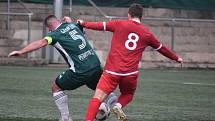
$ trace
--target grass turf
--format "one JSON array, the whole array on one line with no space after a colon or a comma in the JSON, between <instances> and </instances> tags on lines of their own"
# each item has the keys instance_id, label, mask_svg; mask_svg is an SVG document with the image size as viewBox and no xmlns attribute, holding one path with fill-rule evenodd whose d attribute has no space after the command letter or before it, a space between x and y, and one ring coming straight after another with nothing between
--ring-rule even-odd
<instances>
[{"instance_id":1,"label":"grass turf","mask_svg":"<svg viewBox=\"0 0 215 121\"><path fill-rule=\"evenodd\" d=\"M128 117L132 121L141 121L145 120L154 121L160 120L171 121L179 121L186 120L184 121L199 120L215 120L215 70L173 70L165 69L161 70L140 70L137 90L133 102L124 109ZM51 80L54 80L58 74L65 70L64 68L42 67L24 67L2 66L0 68L0 121L57 121L58 115L59 115L56 107L52 99L50 87ZM75 121L83 121L88 102L94 91L89 91L89 89L84 86L76 90L67 92L70 100L70 110ZM106 121L116 121L115 117L113 115Z\"/></svg>"}]
</instances>

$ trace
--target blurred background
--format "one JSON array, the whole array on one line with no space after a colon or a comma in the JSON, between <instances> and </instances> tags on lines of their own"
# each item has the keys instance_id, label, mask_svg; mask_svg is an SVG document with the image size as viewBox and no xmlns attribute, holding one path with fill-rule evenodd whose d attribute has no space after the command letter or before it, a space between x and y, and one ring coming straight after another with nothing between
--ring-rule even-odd
<instances>
[{"instance_id":1,"label":"blurred background","mask_svg":"<svg viewBox=\"0 0 215 121\"><path fill-rule=\"evenodd\" d=\"M17 57L8 58L7 56L11 51L21 49L30 42L43 38L47 31L43 24L44 18L50 14L55 14L60 20L64 16L70 16L73 20L80 19L88 21L107 21L117 19L127 19L127 15L128 7L133 3L141 3L144 7L143 18L142 23L149 27L157 38L184 59L184 69L180 69L180 64L173 62L152 49L149 46L144 53L141 61L139 74L138 85L134 100L125 110L126 114L131 121L207 121L215 120L215 81L215 8L215 0L0 0L0 121L57 121L59 116L58 111L52 99L50 84L61 73L66 70L66 64L62 58L55 49L50 46L43 48L31 53ZM70 104L70 110L75 121L83 121L88 102L94 92L85 87L82 87L76 90L68 92ZM110 47L110 43L112 35L110 32L101 32L90 30L85 30L86 36L93 47L96 51L103 65L104 65ZM116 119L112 114L107 121L116 121ZM116 90L117 95L119 90Z\"/></svg>"},{"instance_id":2,"label":"blurred background","mask_svg":"<svg viewBox=\"0 0 215 121\"><path fill-rule=\"evenodd\" d=\"M215 34L215 0L133 0L107 0L109 1L101 0L22 0L0 0L0 64L26 65L58 63L63 64L63 60L53 48L47 47L21 57L13 58L7 58L7 56L10 51L19 49L23 47L31 41L43 38L47 31L43 24L43 19L50 14L55 14L60 19L64 16L69 16L75 20L78 18L90 21L106 21L114 19L126 19L128 8L134 2L142 4L144 7L144 17L142 23L149 27L150 29L160 41L179 54L185 60L185 67L198 68L215 68L215 47L214 49L215 42L214 38ZM86 36L90 41L91 44L97 52L103 65L109 49L111 37L111 33L107 32L98 32L90 30L86 30ZM147 51L143 54L143 58L139 66L143 68L166 67L180 67L177 65L172 63L166 58L155 52L151 48L147 48Z\"/></svg>"}]
</instances>

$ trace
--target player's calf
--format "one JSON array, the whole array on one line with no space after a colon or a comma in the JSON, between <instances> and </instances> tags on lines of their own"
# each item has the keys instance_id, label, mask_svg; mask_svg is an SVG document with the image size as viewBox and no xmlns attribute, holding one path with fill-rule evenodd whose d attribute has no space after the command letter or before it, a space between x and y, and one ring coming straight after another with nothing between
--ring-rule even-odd
<instances>
[{"instance_id":1,"label":"player's calf","mask_svg":"<svg viewBox=\"0 0 215 121\"><path fill-rule=\"evenodd\" d=\"M109 108L113 108L113 106L117 103L118 99L115 93L111 92L113 93L110 93L107 97L104 102L106 103Z\"/></svg>"}]
</instances>

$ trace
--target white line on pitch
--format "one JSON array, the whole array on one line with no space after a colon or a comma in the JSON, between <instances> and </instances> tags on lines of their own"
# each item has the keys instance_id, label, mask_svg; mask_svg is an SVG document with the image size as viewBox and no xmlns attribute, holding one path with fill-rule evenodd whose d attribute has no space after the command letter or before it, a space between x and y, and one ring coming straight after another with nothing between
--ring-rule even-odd
<instances>
[{"instance_id":1,"label":"white line on pitch","mask_svg":"<svg viewBox=\"0 0 215 121\"><path fill-rule=\"evenodd\" d=\"M215 84L211 84L201 83L183 83L181 84L188 85L197 85L210 86L215 86Z\"/></svg>"}]
</instances>

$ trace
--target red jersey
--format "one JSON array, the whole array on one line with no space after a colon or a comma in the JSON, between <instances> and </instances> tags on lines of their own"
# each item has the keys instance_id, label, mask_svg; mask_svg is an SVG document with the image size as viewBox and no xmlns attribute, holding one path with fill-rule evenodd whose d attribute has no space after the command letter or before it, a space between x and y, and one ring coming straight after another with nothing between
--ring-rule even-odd
<instances>
[{"instance_id":1,"label":"red jersey","mask_svg":"<svg viewBox=\"0 0 215 121\"><path fill-rule=\"evenodd\" d=\"M105 71L112 74L125 76L128 75L133 74L138 72L138 65L142 57L143 52L147 46L150 46L157 50L164 55L170 58L170 59L177 60L178 58L175 54L165 47L161 44L145 26L139 22L134 20L112 20L114 21L102 22L84 22L82 23L83 27L91 29L109 31L113 32L113 36L112 38L110 51L105 65Z\"/></svg>"}]
</instances>

